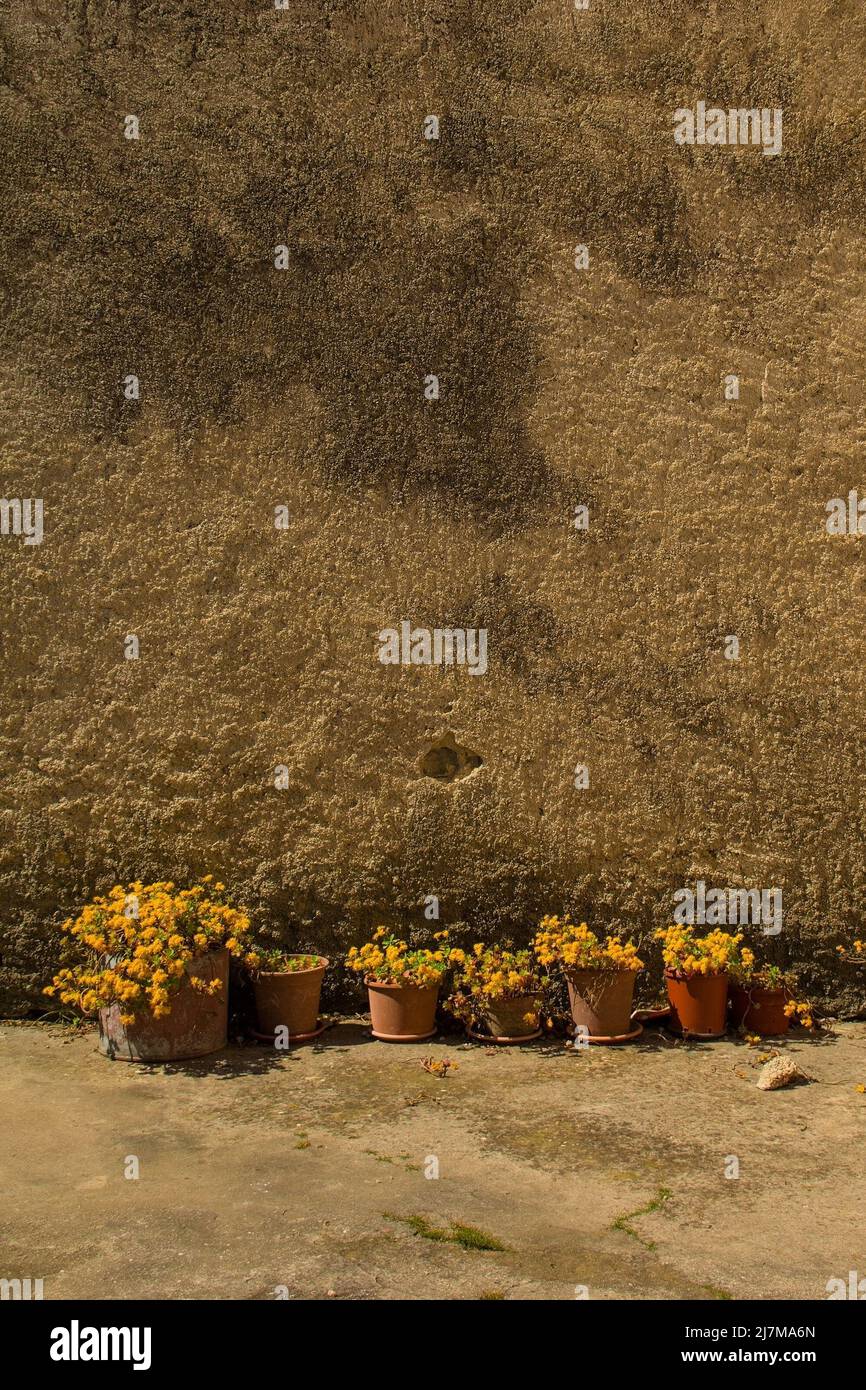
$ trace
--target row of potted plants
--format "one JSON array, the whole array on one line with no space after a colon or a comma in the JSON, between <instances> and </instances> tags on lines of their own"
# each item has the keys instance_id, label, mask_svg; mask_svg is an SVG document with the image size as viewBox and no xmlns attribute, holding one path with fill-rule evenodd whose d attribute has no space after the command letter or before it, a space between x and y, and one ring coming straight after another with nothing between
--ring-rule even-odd
<instances>
[{"instance_id":1,"label":"row of potted plants","mask_svg":"<svg viewBox=\"0 0 866 1390\"><path fill-rule=\"evenodd\" d=\"M234 957L253 983L259 1040L307 1041L324 1031L319 1002L328 959L252 944L250 916L226 901L224 885L208 877L192 888L178 891L172 882L118 886L63 923L74 962L60 970L44 993L79 1012L99 1017L100 1048L107 1056L138 1060L165 1060L205 1055L226 1042L229 959ZM545 916L530 948L476 943L471 950L449 944L449 931L436 932L429 946L414 946L380 927L369 942L350 949L345 964L367 984L373 1036L393 1043L433 1037L439 1003L476 1038L495 1043L519 1043L535 1039L567 1002L571 1029L588 1044L623 1043L642 1032L641 1013L634 1010L635 979L644 966L635 943L616 935L601 936L567 916ZM699 935L692 926L673 926L654 933L662 944L668 1005L645 1014L666 1014L672 1031L697 1039L723 1036L729 1022L763 1036L785 1033L792 1019L811 1028L811 1009L794 998L792 981L776 965L759 965L739 934L716 930Z\"/></svg>"}]
</instances>

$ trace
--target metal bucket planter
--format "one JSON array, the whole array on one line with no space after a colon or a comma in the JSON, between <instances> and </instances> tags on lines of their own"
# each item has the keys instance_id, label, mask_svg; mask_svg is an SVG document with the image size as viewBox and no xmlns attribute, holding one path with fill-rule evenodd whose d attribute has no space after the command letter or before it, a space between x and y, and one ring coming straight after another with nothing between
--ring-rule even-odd
<instances>
[{"instance_id":1,"label":"metal bucket planter","mask_svg":"<svg viewBox=\"0 0 866 1390\"><path fill-rule=\"evenodd\" d=\"M220 989L212 995L197 991L186 980L171 998L171 1010L165 1017L155 1018L148 1012L137 1013L134 1022L128 1025L121 1022L121 1005L114 1004L99 1011L99 1052L113 1060L148 1062L178 1061L205 1056L223 1048L227 1041L227 1017L229 954L225 949L196 957L186 964L186 973L209 982L220 980Z\"/></svg>"},{"instance_id":2,"label":"metal bucket planter","mask_svg":"<svg viewBox=\"0 0 866 1390\"><path fill-rule=\"evenodd\" d=\"M262 1041L273 1041L278 1028L283 1027L288 1030L289 1041L305 1041L321 1035L326 1025L319 1020L319 1007L323 978L329 962L326 958L318 957L316 966L302 970L259 973L254 981L254 989L258 1027L255 1035Z\"/></svg>"}]
</instances>

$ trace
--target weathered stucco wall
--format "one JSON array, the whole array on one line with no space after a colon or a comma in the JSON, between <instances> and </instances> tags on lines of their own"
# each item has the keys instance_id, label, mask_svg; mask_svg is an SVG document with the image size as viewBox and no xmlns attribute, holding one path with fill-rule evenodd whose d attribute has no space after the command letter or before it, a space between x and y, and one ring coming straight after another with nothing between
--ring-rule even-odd
<instances>
[{"instance_id":1,"label":"weathered stucco wall","mask_svg":"<svg viewBox=\"0 0 866 1390\"><path fill-rule=\"evenodd\" d=\"M442 921L523 937L542 911L566 907L643 933L669 921L673 889L691 882L784 888L785 925L779 946L828 1002L854 1009L863 998L834 960L833 944L863 922L865 537L827 535L825 502L863 487L866 232L862 100L866 21L859 4L595 0L581 13L567 1L296 0L282 13L268 0L6 0L2 32L3 496L44 498L44 543L2 535L2 1011L29 1008L56 954L55 927L75 904L117 880L217 872L285 940L334 950L383 918L424 926L424 896L439 895ZM489 629L488 673L379 663L376 633L402 621ZM784 109L784 151L676 146L671 113L696 103ZM450 782L424 774L423 756L445 737L483 760ZM740 400L723 398L727 373L741 376ZM440 140L422 138L426 115L440 116ZM440 400L424 400L426 374L440 376ZM576 504L590 507L589 531L571 525ZM140 401L123 398L127 374L140 377ZM125 115L139 116L140 140L124 139ZM589 789L574 788L575 764L589 765ZM124 659L126 634L139 637L140 659ZM289 247L289 269L274 269L275 245ZM740 660L722 654L728 634L740 638ZM575 269L576 244L589 246L589 269Z\"/></svg>"}]
</instances>

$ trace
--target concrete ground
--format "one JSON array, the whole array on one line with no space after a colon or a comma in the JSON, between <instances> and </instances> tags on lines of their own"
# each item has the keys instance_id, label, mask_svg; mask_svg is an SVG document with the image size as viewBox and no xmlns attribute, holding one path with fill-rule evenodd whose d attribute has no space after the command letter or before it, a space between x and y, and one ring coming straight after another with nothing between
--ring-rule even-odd
<instances>
[{"instance_id":1,"label":"concrete ground","mask_svg":"<svg viewBox=\"0 0 866 1390\"><path fill-rule=\"evenodd\" d=\"M152 1068L105 1060L95 1052L95 1033L33 1023L0 1024L0 1189L0 1277L43 1277L45 1298L264 1299L278 1297L356 1299L573 1299L582 1285L591 1299L826 1298L827 1279L866 1269L862 1174L866 1120L866 1025L837 1024L833 1037L784 1045L815 1083L769 1094L755 1089L760 1050L735 1041L687 1046L648 1030L638 1044L573 1053L558 1044L489 1050L454 1037L414 1047L370 1041L361 1021L353 1019L289 1054L236 1046L198 1063ZM453 1223L478 1228L506 1248L482 1250L455 1243ZM425 1055L459 1064L443 1080L423 1070ZM124 1177L129 1155L139 1160L138 1180Z\"/></svg>"}]
</instances>

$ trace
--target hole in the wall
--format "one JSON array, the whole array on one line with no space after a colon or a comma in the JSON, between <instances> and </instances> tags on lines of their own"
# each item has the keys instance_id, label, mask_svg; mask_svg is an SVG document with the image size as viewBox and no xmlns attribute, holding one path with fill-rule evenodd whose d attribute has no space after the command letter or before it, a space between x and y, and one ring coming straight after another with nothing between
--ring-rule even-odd
<instances>
[{"instance_id":1,"label":"hole in the wall","mask_svg":"<svg viewBox=\"0 0 866 1390\"><path fill-rule=\"evenodd\" d=\"M477 754L457 743L453 735L449 734L436 742L421 756L419 763L420 770L423 775L442 782L451 782L467 775L483 764L483 759Z\"/></svg>"}]
</instances>

